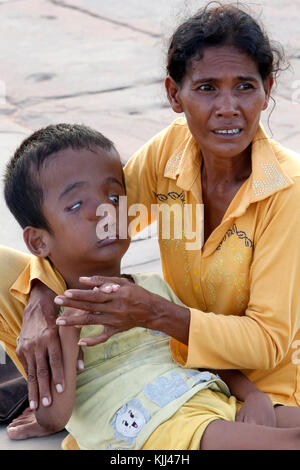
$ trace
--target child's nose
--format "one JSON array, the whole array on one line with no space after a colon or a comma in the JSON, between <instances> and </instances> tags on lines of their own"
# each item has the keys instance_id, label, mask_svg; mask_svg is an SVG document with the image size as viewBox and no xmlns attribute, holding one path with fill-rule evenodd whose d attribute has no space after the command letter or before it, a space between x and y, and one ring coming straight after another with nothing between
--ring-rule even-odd
<instances>
[{"instance_id":1,"label":"child's nose","mask_svg":"<svg viewBox=\"0 0 300 470\"><path fill-rule=\"evenodd\" d=\"M95 200L94 201L90 201L86 204L84 214L86 219L92 221L97 221L99 220L99 216L97 214L97 210L99 206L100 202Z\"/></svg>"}]
</instances>

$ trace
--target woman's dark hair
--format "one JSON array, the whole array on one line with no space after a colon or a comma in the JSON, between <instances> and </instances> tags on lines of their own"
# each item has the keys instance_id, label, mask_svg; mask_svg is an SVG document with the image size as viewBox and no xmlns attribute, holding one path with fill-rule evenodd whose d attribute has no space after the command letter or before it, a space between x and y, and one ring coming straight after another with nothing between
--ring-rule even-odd
<instances>
[{"instance_id":1,"label":"woman's dark hair","mask_svg":"<svg viewBox=\"0 0 300 470\"><path fill-rule=\"evenodd\" d=\"M263 81L272 74L275 78L280 69L284 54L283 49L279 44L271 42L263 28L252 16L241 9L231 4L224 5L217 2L210 2L207 6L203 8L179 26L171 37L168 51L167 72L169 76L173 78L176 83L180 85L187 71L189 65L192 60L200 60L203 55L203 51L208 47L233 46L245 53L258 65L259 72ZM218 7L212 4L218 3Z\"/></svg>"},{"instance_id":2,"label":"woman's dark hair","mask_svg":"<svg viewBox=\"0 0 300 470\"><path fill-rule=\"evenodd\" d=\"M86 149L94 151L100 148L109 153L117 153L113 143L99 132L83 125L62 123L55 125L51 125L35 132L24 141L17 150L7 165L4 177L4 193L6 202L8 207L23 229L27 226L32 226L38 228L43 228L51 232L51 229L43 213L42 208L44 197L44 192L41 186L39 176L39 171L47 159L52 157L57 152L70 148L77 150Z\"/></svg>"}]
</instances>

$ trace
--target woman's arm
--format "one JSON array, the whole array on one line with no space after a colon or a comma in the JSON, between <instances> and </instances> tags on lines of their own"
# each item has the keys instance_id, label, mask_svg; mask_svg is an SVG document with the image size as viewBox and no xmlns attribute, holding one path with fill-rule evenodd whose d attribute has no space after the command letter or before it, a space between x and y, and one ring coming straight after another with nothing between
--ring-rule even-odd
<instances>
[{"instance_id":1,"label":"woman's arm","mask_svg":"<svg viewBox=\"0 0 300 470\"><path fill-rule=\"evenodd\" d=\"M168 300L122 278L106 278L99 276L95 276L83 282L94 290L86 290L73 289L67 291L65 296L56 296L55 303L82 310L82 314L65 316L64 314L57 320L57 324L70 326L75 325L100 324L105 326L101 335L91 338L82 338L80 344L91 346L105 341L115 334L136 327L142 327L163 332L183 343L188 344L190 313L188 308ZM106 292L96 287L114 284L119 285L118 290Z\"/></svg>"},{"instance_id":2,"label":"woman's arm","mask_svg":"<svg viewBox=\"0 0 300 470\"><path fill-rule=\"evenodd\" d=\"M221 378L228 386L232 395L236 397L239 401L244 402L236 416L236 421L252 423L268 426L276 426L276 416L274 407L270 398L267 394L258 389L256 385L252 382L242 373L238 370L213 370L212 372L219 375Z\"/></svg>"},{"instance_id":3,"label":"woman's arm","mask_svg":"<svg viewBox=\"0 0 300 470\"><path fill-rule=\"evenodd\" d=\"M58 307L53 303L56 294L40 281L36 279L32 283L32 289L30 293L28 303L24 310L22 325L18 340L16 352L18 358L22 364L27 375L29 401L31 409L36 409L40 403L51 403L51 394L49 388L49 381L52 374L53 383L60 389L64 389L64 371L63 367L61 346L58 329L56 322L58 311Z\"/></svg>"},{"instance_id":4,"label":"woman's arm","mask_svg":"<svg viewBox=\"0 0 300 470\"><path fill-rule=\"evenodd\" d=\"M40 406L35 412L36 418L39 424L45 428L53 432L57 432L63 430L71 415L74 403L76 387L76 372L77 358L79 349L78 342L80 334L80 329L75 327L67 328L61 326L59 329L59 334L62 347L63 366L65 371L65 388L59 394L52 378L50 385L52 400L51 406L46 407ZM67 316L71 309L66 309L65 313Z\"/></svg>"}]
</instances>

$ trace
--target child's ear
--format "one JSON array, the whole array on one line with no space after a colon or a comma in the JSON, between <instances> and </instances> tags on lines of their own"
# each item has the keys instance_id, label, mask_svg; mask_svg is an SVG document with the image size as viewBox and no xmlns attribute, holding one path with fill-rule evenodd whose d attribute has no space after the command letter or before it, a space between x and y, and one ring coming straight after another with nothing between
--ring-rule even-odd
<instances>
[{"instance_id":1,"label":"child's ear","mask_svg":"<svg viewBox=\"0 0 300 470\"><path fill-rule=\"evenodd\" d=\"M24 229L23 234L23 238L27 247L30 252L36 256L41 257L47 257L50 252L48 244L48 234L45 230L29 226Z\"/></svg>"}]
</instances>

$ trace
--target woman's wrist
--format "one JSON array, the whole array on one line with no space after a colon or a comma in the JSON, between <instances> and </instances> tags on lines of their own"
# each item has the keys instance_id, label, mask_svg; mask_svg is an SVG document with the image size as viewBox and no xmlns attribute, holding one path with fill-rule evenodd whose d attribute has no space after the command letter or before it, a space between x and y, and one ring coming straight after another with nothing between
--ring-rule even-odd
<instances>
[{"instance_id":1,"label":"woman's wrist","mask_svg":"<svg viewBox=\"0 0 300 470\"><path fill-rule=\"evenodd\" d=\"M31 309L33 314L36 310L39 314L42 310L44 316L51 318L56 318L59 311L59 308L55 305L53 301L56 295L57 294L53 291L46 285L38 279L34 279L31 283L31 288L29 296L29 302L40 304L45 304L42 309Z\"/></svg>"},{"instance_id":2,"label":"woman's wrist","mask_svg":"<svg viewBox=\"0 0 300 470\"><path fill-rule=\"evenodd\" d=\"M153 314L148 317L146 323L146 328L163 332L176 339L187 346L189 337L190 315L190 310L186 307L184 307L169 301L158 295L156 295L151 298L151 309Z\"/></svg>"}]
</instances>

